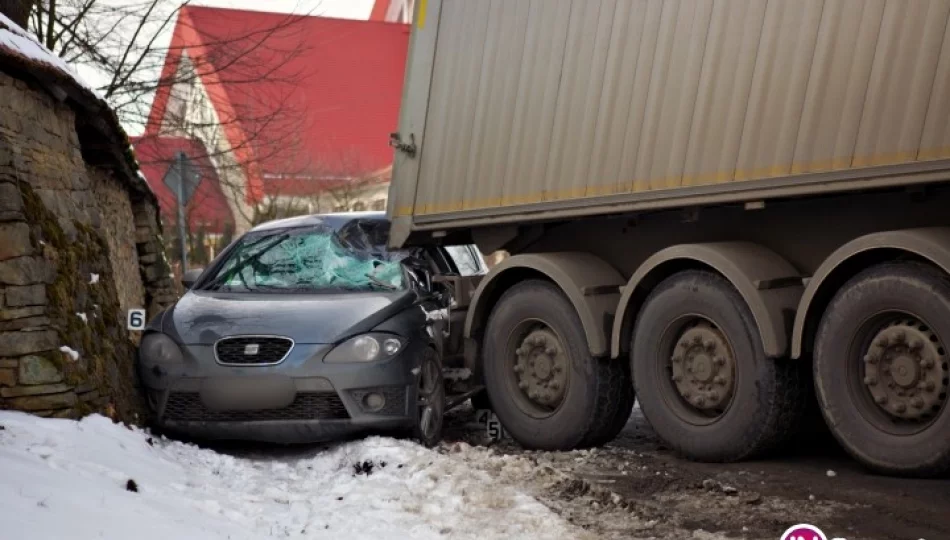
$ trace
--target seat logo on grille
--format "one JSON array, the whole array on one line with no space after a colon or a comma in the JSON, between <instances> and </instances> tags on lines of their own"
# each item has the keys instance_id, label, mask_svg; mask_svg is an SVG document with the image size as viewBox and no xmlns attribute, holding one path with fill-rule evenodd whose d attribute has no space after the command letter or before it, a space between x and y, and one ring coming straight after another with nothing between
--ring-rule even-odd
<instances>
[{"instance_id":1,"label":"seat logo on grille","mask_svg":"<svg viewBox=\"0 0 950 540\"><path fill-rule=\"evenodd\" d=\"M259 354L260 347L259 344L253 343L255 344L249 344L245 345L244 350L244 356L254 356Z\"/></svg>"}]
</instances>

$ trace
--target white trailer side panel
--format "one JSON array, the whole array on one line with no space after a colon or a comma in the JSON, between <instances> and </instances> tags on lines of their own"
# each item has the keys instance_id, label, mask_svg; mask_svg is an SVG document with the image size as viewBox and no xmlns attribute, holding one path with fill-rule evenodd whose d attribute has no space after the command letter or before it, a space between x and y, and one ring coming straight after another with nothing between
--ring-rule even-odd
<instances>
[{"instance_id":1,"label":"white trailer side panel","mask_svg":"<svg viewBox=\"0 0 950 540\"><path fill-rule=\"evenodd\" d=\"M418 152L397 154L390 208L397 244L413 231L674 206L687 203L720 202L869 186L945 180L950 170L950 0L421 0L418 4L400 128L403 142L413 136Z\"/></svg>"}]
</instances>

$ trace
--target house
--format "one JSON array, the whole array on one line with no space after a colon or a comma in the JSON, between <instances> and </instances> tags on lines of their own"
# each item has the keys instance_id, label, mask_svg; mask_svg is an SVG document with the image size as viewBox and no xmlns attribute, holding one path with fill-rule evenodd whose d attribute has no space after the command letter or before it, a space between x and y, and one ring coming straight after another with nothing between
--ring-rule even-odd
<instances>
[{"instance_id":1,"label":"house","mask_svg":"<svg viewBox=\"0 0 950 540\"><path fill-rule=\"evenodd\" d=\"M135 141L136 152L150 183L159 195L166 218L174 215L174 199L161 182L166 171L183 147L191 160L204 164L199 192L205 197L189 206L189 228L204 227L209 233L230 225L239 234L261 219L291 213L385 208L393 156L387 136L396 129L410 33L408 22L413 0L379 0L368 21L189 6L181 8L144 134Z\"/></svg>"},{"instance_id":2,"label":"house","mask_svg":"<svg viewBox=\"0 0 950 540\"><path fill-rule=\"evenodd\" d=\"M176 195L163 180L171 167L175 166L179 154L189 155L199 179L197 188L186 208L186 215L192 231L202 230L214 234L221 234L229 230L234 231L235 221L215 168L212 164L206 149L200 140L181 137L134 137L132 141L143 173L149 180L150 185L158 200L164 221L170 225L175 224L177 219L177 208ZM167 231L173 234L173 230Z\"/></svg>"},{"instance_id":3,"label":"house","mask_svg":"<svg viewBox=\"0 0 950 540\"><path fill-rule=\"evenodd\" d=\"M406 23L407 24L412 22L415 0L376 0L370 16L370 20Z\"/></svg>"}]
</instances>

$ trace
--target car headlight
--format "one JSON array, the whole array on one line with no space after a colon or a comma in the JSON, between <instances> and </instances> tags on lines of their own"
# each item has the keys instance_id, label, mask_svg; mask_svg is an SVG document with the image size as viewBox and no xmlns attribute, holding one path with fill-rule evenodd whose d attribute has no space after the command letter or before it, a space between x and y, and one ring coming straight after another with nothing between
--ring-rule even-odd
<instances>
[{"instance_id":1,"label":"car headlight","mask_svg":"<svg viewBox=\"0 0 950 540\"><path fill-rule=\"evenodd\" d=\"M326 356L324 361L328 363L348 363L371 362L390 358L401 352L405 342L399 337L388 334L364 334L350 339L337 346Z\"/></svg>"},{"instance_id":2,"label":"car headlight","mask_svg":"<svg viewBox=\"0 0 950 540\"><path fill-rule=\"evenodd\" d=\"M152 333L143 337L139 348L141 358L151 363L161 364L178 363L183 362L183 356L180 347L167 335L160 333Z\"/></svg>"}]
</instances>

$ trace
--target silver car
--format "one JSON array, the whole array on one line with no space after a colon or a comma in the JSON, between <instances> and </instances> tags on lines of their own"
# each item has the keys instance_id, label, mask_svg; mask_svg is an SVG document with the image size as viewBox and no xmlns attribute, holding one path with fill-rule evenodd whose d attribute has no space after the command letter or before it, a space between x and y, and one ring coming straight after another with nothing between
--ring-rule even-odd
<instances>
[{"instance_id":1,"label":"silver car","mask_svg":"<svg viewBox=\"0 0 950 540\"><path fill-rule=\"evenodd\" d=\"M184 280L189 289L177 303L150 321L139 348L138 371L147 393L153 424L162 430L205 439L238 439L288 443L324 441L372 432L393 432L412 436L428 446L439 441L447 398L442 361L457 348L449 311L456 304L451 277L469 276L476 278L485 273L484 261L473 247L431 248L393 252L385 248L390 226L382 213L312 216L272 222L253 229L220 254L207 270L189 272Z\"/></svg>"}]
</instances>

